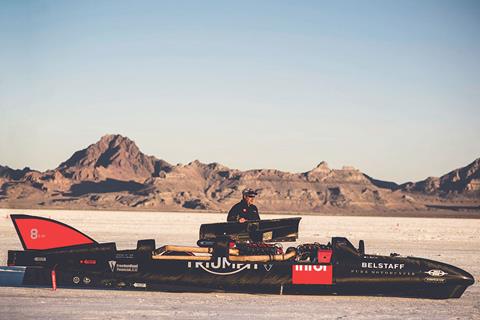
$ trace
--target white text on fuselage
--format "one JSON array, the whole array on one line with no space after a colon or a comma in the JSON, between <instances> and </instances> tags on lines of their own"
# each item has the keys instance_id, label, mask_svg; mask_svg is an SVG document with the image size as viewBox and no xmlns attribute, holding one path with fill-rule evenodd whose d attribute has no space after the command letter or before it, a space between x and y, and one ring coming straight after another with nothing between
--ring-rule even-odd
<instances>
[{"instance_id":1,"label":"white text on fuselage","mask_svg":"<svg viewBox=\"0 0 480 320\"><path fill-rule=\"evenodd\" d=\"M366 262L362 262L362 268L375 269L396 269L400 270L404 268L405 265L404 264L392 263L384 263Z\"/></svg>"},{"instance_id":2,"label":"white text on fuselage","mask_svg":"<svg viewBox=\"0 0 480 320\"><path fill-rule=\"evenodd\" d=\"M232 263L227 260L226 257L218 257L215 262L193 262L189 261L186 266L190 269L196 269L200 268L209 273L219 275L229 275L237 273L247 269L254 269L254 270L258 269L258 264L246 264Z\"/></svg>"},{"instance_id":3,"label":"white text on fuselage","mask_svg":"<svg viewBox=\"0 0 480 320\"><path fill-rule=\"evenodd\" d=\"M327 265L295 265L295 271L315 271L319 272L323 271L327 271Z\"/></svg>"}]
</instances>

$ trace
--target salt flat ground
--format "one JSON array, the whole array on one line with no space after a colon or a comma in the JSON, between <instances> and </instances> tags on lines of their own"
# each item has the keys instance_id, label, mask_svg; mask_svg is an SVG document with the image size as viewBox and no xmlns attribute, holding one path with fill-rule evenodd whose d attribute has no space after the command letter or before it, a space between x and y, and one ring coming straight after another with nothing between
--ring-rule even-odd
<instances>
[{"instance_id":1,"label":"salt flat ground","mask_svg":"<svg viewBox=\"0 0 480 320\"><path fill-rule=\"evenodd\" d=\"M460 299L438 300L380 297L338 296L294 296L212 293L170 293L158 292L60 289L54 292L47 288L22 288L0 287L0 319L170 319L249 319L295 318L304 319L480 319L480 286L478 282L467 290ZM468 271L478 280L480 276L480 220L470 219L405 218L329 216L304 216L300 225L300 241L327 243L332 236L346 236L356 245L361 238L365 240L367 253L377 253L387 255L391 252L423 257L450 263ZM225 215L212 213L180 213L80 211L15 210L0 209L0 265L5 265L7 249L22 249L8 214L17 213L33 214L57 219L75 227L100 242L116 241L119 249L135 248L137 239L155 238L158 246L165 244L192 245L198 238L198 228L201 223L225 221ZM281 215L270 215L263 218L277 218Z\"/></svg>"}]
</instances>

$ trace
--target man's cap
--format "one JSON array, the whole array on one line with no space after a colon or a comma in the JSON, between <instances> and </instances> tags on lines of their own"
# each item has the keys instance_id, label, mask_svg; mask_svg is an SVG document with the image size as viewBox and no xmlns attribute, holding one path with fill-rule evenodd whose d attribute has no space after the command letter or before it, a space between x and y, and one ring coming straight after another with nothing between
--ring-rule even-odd
<instances>
[{"instance_id":1,"label":"man's cap","mask_svg":"<svg viewBox=\"0 0 480 320\"><path fill-rule=\"evenodd\" d=\"M243 190L242 193L243 196L254 197L257 195L257 192L254 190L250 188L247 188Z\"/></svg>"}]
</instances>

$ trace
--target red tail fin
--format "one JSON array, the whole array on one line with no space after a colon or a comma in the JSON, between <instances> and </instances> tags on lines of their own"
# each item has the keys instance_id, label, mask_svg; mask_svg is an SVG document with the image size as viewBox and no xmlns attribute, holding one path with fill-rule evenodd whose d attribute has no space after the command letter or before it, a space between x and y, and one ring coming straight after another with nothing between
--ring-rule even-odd
<instances>
[{"instance_id":1,"label":"red tail fin","mask_svg":"<svg viewBox=\"0 0 480 320\"><path fill-rule=\"evenodd\" d=\"M97 242L74 228L60 222L50 219L27 215L11 215L11 218L16 229L18 235L25 250L42 250L88 244L96 243Z\"/></svg>"}]
</instances>

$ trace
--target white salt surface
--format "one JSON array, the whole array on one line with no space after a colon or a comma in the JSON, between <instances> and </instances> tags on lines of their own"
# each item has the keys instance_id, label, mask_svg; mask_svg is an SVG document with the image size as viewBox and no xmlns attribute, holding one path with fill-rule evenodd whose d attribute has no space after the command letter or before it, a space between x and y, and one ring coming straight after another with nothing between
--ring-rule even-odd
<instances>
[{"instance_id":1,"label":"white salt surface","mask_svg":"<svg viewBox=\"0 0 480 320\"><path fill-rule=\"evenodd\" d=\"M0 319L167 319L270 319L274 318L321 319L480 319L480 286L477 282L467 290L460 299L436 300L404 298L343 296L288 296L220 293L177 293L126 291L58 289L55 293L47 288L20 288L0 287ZM480 276L480 220L466 219L400 218L382 217L304 216L300 225L300 242L314 242L327 243L332 236L345 236L355 244L361 239L365 240L367 253L377 253L387 255L391 252L428 258L452 264L468 271L478 280ZM220 214L194 213L117 212L91 211L10 210L0 208L0 265L6 265L7 249L22 249L8 214L17 213L31 214L53 218L71 225L100 242L116 241L119 249L135 248L137 239L155 238L158 246L165 244L192 245L198 238L198 228L201 223L225 221L225 215ZM270 215L263 218L283 217L278 215Z\"/></svg>"}]
</instances>

